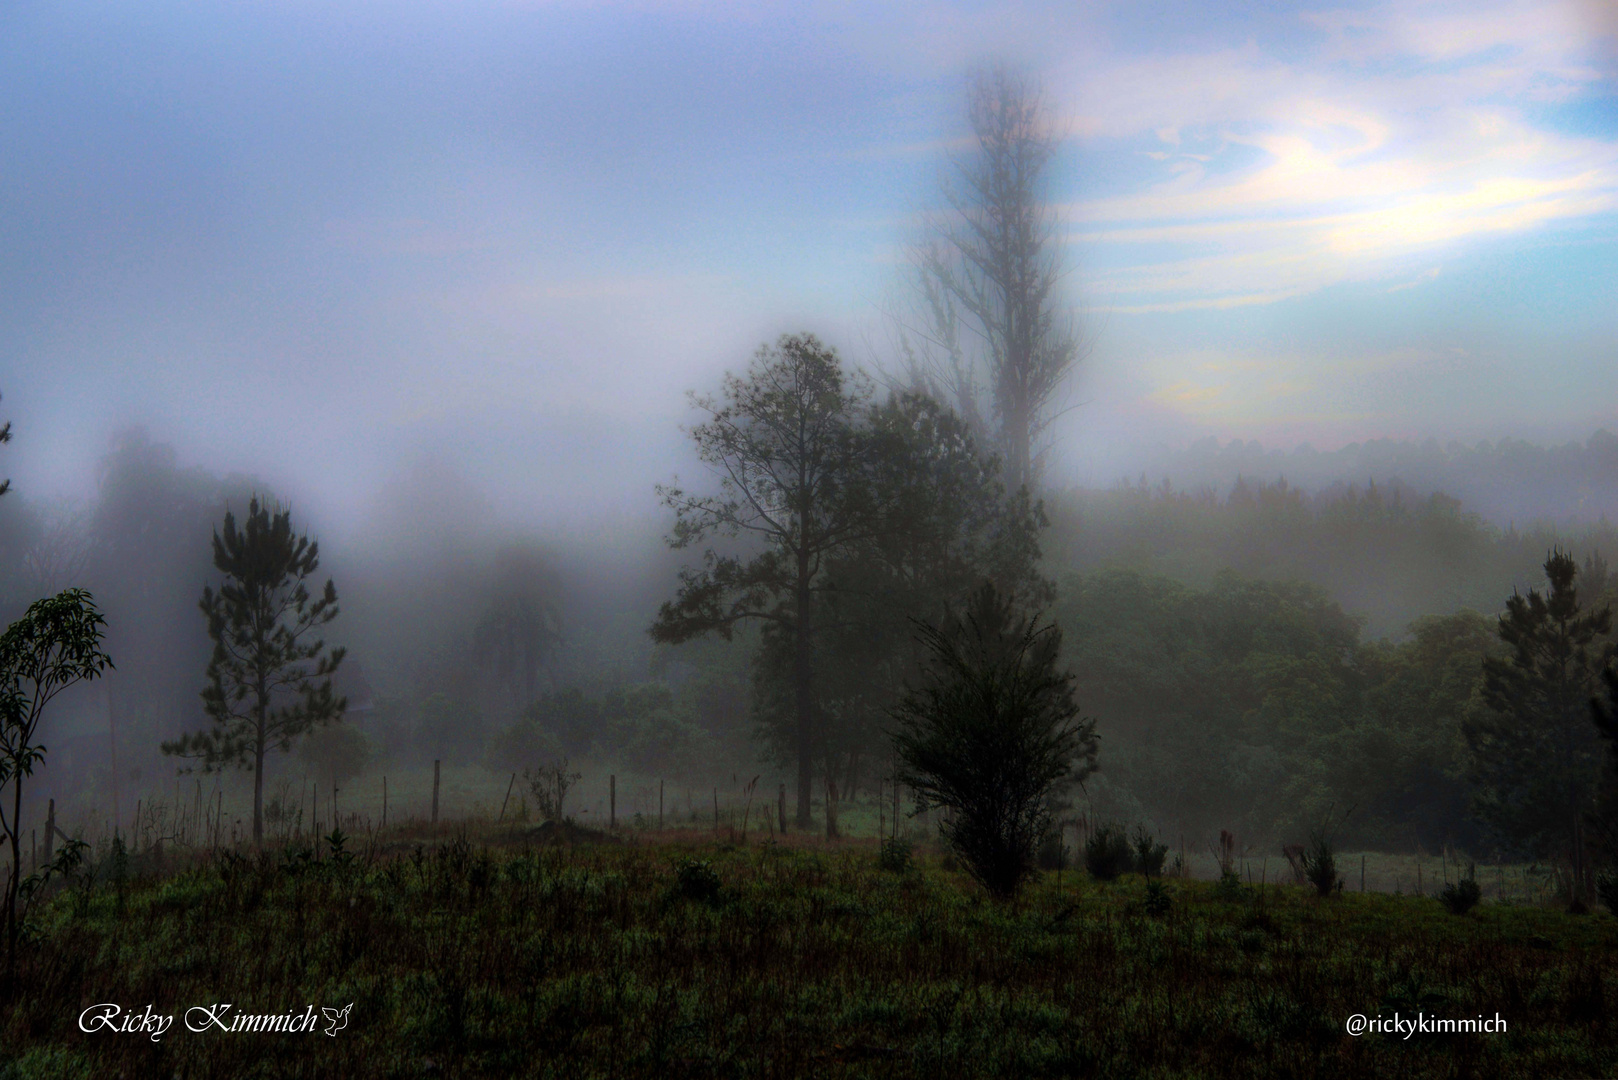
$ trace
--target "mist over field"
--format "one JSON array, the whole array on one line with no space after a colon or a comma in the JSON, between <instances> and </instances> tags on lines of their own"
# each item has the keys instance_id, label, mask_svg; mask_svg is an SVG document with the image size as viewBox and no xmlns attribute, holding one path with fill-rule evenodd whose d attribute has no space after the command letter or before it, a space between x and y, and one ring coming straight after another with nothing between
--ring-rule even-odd
<instances>
[{"instance_id":1,"label":"mist over field","mask_svg":"<svg viewBox=\"0 0 1618 1080\"><path fill-rule=\"evenodd\" d=\"M1240 5L921 5L883 14L816 5L447 5L21 5L0 34L0 414L14 437L0 452L0 617L73 584L92 590L117 670L65 694L44 727L50 764L31 796L106 828L173 783L178 761L159 747L208 726L201 690L212 647L198 600L220 581L211 538L256 495L320 545L314 586L335 583L344 738L297 734L263 766L269 779L379 785L446 760L465 773L464 811L510 801L514 775L565 759L586 767L594 813L605 775L739 790L751 776L801 792L800 814L891 774L890 712L915 668L912 628L964 603L971 580L999 580L1061 627L1078 702L1101 736L1096 778L1059 811L1195 834L1293 838L1330 807L1354 804L1356 842L1407 846L1416 820L1430 839L1510 846L1476 811L1472 731L1508 597L1545 588L1552 549L1574 556L1587 611L1611 597L1618 511L1618 109L1614 21L1603 3L1388 4L1268 13ZM794 589L725 574L790 539L748 523L737 540L713 523L728 457L701 433L760 371L760 346L834 372L849 430L889 439L874 491L914 515L879 554L820 549ZM1033 151L1024 186L1034 337L985 311L983 254L992 130ZM812 594L836 615L798 668L788 640ZM916 462L970 445L948 487ZM950 571L917 569L929 543L951 551ZM1026 360L1020 399L995 364Z\"/></svg>"}]
</instances>

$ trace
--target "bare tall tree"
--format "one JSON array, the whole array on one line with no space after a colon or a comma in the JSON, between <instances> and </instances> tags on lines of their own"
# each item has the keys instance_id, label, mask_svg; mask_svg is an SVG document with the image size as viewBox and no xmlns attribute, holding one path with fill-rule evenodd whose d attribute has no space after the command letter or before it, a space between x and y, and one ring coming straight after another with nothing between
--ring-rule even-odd
<instances>
[{"instance_id":1,"label":"bare tall tree","mask_svg":"<svg viewBox=\"0 0 1618 1080\"><path fill-rule=\"evenodd\" d=\"M1054 395L1083 352L1076 318L1059 303L1058 286L1063 273L1058 233L1062 220L1045 198L1047 168L1058 145L1044 97L1037 87L1001 67L975 77L970 94L969 115L975 146L971 154L953 161L953 173L942 183L946 208L928 222L928 237L913 250L916 292L908 315L900 317L901 343L914 385L950 405L976 429L982 443L1001 452L1009 486L1034 485L1041 472Z\"/></svg>"}]
</instances>

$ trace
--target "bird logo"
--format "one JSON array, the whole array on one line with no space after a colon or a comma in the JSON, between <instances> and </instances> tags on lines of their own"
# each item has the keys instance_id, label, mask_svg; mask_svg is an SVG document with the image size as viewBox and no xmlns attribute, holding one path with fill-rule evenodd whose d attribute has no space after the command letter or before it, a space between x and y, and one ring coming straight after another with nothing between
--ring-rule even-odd
<instances>
[{"instance_id":1,"label":"bird logo","mask_svg":"<svg viewBox=\"0 0 1618 1080\"><path fill-rule=\"evenodd\" d=\"M347 1027L349 1014L353 1005L352 1001L348 1006L338 1009L330 1007L322 1007L323 1016L331 1023L324 1032L329 1036L335 1037L337 1031Z\"/></svg>"}]
</instances>

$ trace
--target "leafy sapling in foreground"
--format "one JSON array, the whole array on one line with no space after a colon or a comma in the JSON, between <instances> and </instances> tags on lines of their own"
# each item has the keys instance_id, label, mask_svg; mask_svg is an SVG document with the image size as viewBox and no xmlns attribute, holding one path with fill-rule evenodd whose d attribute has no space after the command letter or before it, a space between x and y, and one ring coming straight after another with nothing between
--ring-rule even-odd
<instances>
[{"instance_id":1,"label":"leafy sapling in foreground","mask_svg":"<svg viewBox=\"0 0 1618 1080\"><path fill-rule=\"evenodd\" d=\"M940 828L947 843L962 858L972 875L995 897L1012 897L1033 870L1036 844L1051 828L1048 796L1063 780L1081 780L1094 770L1098 744L1093 720L1080 720L1071 675L1059 669L1061 633L1054 624L1039 626L1038 615L1020 616L1011 600L986 582L971 597L963 618L948 613L940 626L921 625L919 636L929 655L923 683L909 690L891 714L896 723L893 738L900 765L899 780L914 790L919 808L942 807L952 812Z\"/></svg>"},{"instance_id":2,"label":"leafy sapling in foreground","mask_svg":"<svg viewBox=\"0 0 1618 1080\"><path fill-rule=\"evenodd\" d=\"M18 909L22 864L20 843L23 782L45 758L46 748L35 742L46 705L61 691L78 682L97 678L114 665L101 647L105 621L88 591L75 588L36 602L0 636L0 831L9 850L10 866L4 898L7 945L8 982L14 973L19 930Z\"/></svg>"}]
</instances>

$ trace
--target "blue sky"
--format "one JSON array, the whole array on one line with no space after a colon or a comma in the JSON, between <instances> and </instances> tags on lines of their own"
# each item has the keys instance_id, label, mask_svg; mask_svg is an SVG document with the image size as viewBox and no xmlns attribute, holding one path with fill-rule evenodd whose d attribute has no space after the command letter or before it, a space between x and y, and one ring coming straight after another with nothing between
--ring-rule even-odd
<instances>
[{"instance_id":1,"label":"blue sky","mask_svg":"<svg viewBox=\"0 0 1618 1080\"><path fill-rule=\"evenodd\" d=\"M1012 63L1043 83L1063 140L1050 195L1064 216L1069 296L1094 341L1058 434L1053 480L1108 484L1153 448L1213 435L1329 448L1372 437L1582 439L1618 416L1618 20L1610 3L1177 4L818 4L283 2L23 3L0 13L0 405L17 430L1 469L24 493L86 495L112 429L139 422L193 463L258 473L336 516L363 503L403 457L427 446L454 458L515 517L534 520L653 506L650 485L680 466L685 390L711 388L766 338L813 329L862 364L884 359L883 308L952 152L961 152L968 73L991 62Z\"/></svg>"}]
</instances>

